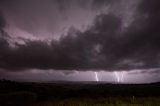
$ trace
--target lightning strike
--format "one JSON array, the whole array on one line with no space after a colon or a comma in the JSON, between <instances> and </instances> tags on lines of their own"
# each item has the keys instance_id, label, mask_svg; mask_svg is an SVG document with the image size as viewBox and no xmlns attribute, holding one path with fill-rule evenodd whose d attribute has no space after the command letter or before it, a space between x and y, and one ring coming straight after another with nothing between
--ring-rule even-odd
<instances>
[{"instance_id":1,"label":"lightning strike","mask_svg":"<svg viewBox=\"0 0 160 106\"><path fill-rule=\"evenodd\" d=\"M124 80L124 72L114 72L115 77L117 82L120 83L118 82L123 82Z\"/></svg>"},{"instance_id":2,"label":"lightning strike","mask_svg":"<svg viewBox=\"0 0 160 106\"><path fill-rule=\"evenodd\" d=\"M95 80L98 82L99 81L98 74L97 72L94 72L95 76Z\"/></svg>"}]
</instances>

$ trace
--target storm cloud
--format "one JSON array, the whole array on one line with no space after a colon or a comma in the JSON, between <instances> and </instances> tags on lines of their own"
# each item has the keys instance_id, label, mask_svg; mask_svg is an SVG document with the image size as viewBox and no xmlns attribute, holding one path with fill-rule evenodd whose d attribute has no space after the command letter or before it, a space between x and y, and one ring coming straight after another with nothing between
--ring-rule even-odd
<instances>
[{"instance_id":1,"label":"storm cloud","mask_svg":"<svg viewBox=\"0 0 160 106\"><path fill-rule=\"evenodd\" d=\"M158 68L160 65L160 54L159 56L160 50L160 33L159 29L160 21L160 2L157 0L152 1L148 1L142 0L135 9L133 16L132 21L126 21L131 24L124 26L124 20L129 18L125 18L131 15L122 16L117 15L115 11L110 11L106 13L102 12L102 13L96 15L90 25L85 30L81 30L73 26L65 35L60 37L59 40L52 39L51 41L43 40L36 40L26 39L22 37L20 38L24 43L15 42L13 47L9 46L9 40L2 38L0 40L0 68L10 70L38 69L44 69L67 70L78 70L82 71L91 70L103 70L108 71L121 70L144 69ZM115 3L110 0L105 1L103 0L100 2L97 0L93 0L92 4L92 8L97 9L101 5L107 6L108 5L115 5ZM0 29L1 35L4 35L3 30L6 24L2 14L0 14ZM62 13L65 11L66 6L63 0L58 0L59 7ZM83 7L83 5L86 2L81 2ZM40 21L44 22L43 20Z\"/></svg>"}]
</instances>

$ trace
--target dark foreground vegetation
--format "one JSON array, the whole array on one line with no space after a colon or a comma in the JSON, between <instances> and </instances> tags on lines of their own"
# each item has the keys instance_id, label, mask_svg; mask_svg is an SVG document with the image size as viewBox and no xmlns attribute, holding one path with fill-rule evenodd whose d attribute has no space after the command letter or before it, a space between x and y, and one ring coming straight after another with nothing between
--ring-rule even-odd
<instances>
[{"instance_id":1,"label":"dark foreground vegetation","mask_svg":"<svg viewBox=\"0 0 160 106\"><path fill-rule=\"evenodd\" d=\"M148 84L110 84L102 83L100 84L91 82L85 83L62 82L56 83L57 82L51 83L39 83L15 82L3 80L1 80L0 83L0 106L160 106L160 83Z\"/></svg>"}]
</instances>

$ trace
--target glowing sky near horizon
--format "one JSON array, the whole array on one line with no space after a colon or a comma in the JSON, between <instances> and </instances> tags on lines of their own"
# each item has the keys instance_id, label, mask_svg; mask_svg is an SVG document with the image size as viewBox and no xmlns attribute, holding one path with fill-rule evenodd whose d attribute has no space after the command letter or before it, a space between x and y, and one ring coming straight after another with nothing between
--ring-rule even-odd
<instances>
[{"instance_id":1,"label":"glowing sky near horizon","mask_svg":"<svg viewBox=\"0 0 160 106\"><path fill-rule=\"evenodd\" d=\"M95 72L89 71L85 72L69 71L71 72L63 71L56 71L50 70L46 71L33 69L29 71L19 72L10 72L0 71L0 77L5 79L9 78L10 80L21 81L27 81L32 82L32 81L36 82L43 81L93 81L117 83L147 83L160 81L156 78L160 78L160 75L155 72L156 70L156 69L151 71L151 73L147 73L147 71L143 70L133 70L129 72L124 72L126 71L118 72L117 71L118 76L115 75L115 72L109 72L103 71ZM122 72L123 72L123 79L119 80L117 79L121 77ZM145 82L147 81L145 80L151 80L149 81Z\"/></svg>"}]
</instances>

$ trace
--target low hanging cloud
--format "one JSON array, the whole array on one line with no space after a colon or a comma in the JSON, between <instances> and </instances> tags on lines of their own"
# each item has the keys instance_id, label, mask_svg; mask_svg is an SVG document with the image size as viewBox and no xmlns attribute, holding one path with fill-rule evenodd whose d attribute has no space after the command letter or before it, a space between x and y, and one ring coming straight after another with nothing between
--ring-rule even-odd
<instances>
[{"instance_id":1,"label":"low hanging cloud","mask_svg":"<svg viewBox=\"0 0 160 106\"><path fill-rule=\"evenodd\" d=\"M11 70L20 70L37 68L38 69L44 69L67 70L78 70L82 71L91 70L103 70L108 71L121 70L144 69L158 68L160 65L160 42L160 33L159 29L160 21L160 2L157 0L152 1L148 1L142 0L136 9L136 14L133 21L125 30L126 31L122 30L123 26L123 19L113 13L106 13L100 14L96 16L91 26L84 31L78 30L70 30L65 37L61 37L60 41L53 40L49 43L45 41L36 40L25 40L25 44L21 44L15 43L16 47L14 48L9 46L6 38L2 37L1 36L0 43L0 60L0 68ZM0 16L0 32L2 36L4 31L2 31L6 24L2 14ZM97 6L102 4L100 1ZM63 5L61 8L64 9Z\"/></svg>"}]
</instances>

